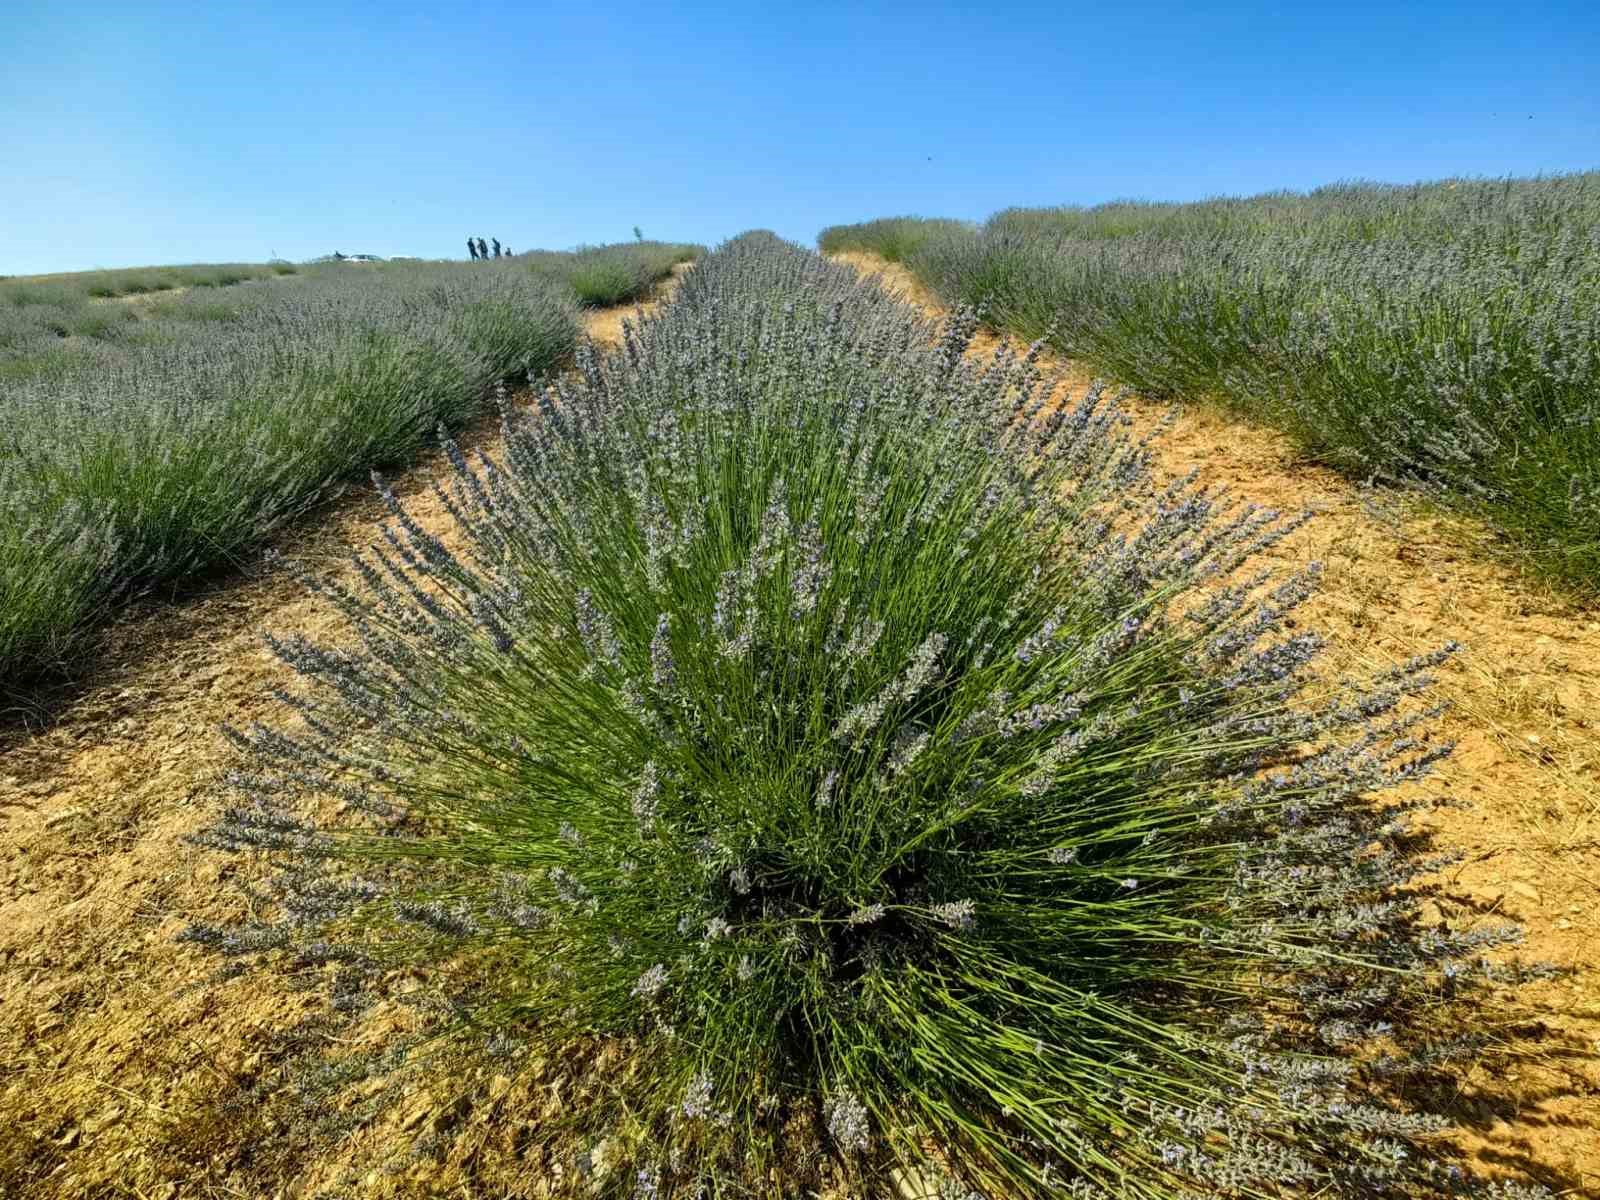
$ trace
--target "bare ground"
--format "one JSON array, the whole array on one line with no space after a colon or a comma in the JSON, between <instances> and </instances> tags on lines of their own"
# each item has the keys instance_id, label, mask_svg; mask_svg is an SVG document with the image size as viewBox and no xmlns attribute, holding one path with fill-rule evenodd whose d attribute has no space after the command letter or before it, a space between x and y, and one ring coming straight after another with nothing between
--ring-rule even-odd
<instances>
[{"instance_id":1,"label":"bare ground","mask_svg":"<svg viewBox=\"0 0 1600 1200\"><path fill-rule=\"evenodd\" d=\"M480 1079L471 1105L454 1105L441 1088L408 1096L369 1129L331 1145L246 1095L278 1054L276 1034L315 1006L312 997L253 974L206 987L215 961L172 940L189 920L220 921L244 912L247 865L184 843L213 813L212 789L232 756L216 727L285 716L268 689L290 681L259 644L262 631L336 637L338 622L280 570L263 569L182 606L158 608L123 624L99 681L46 729L0 748L0 1196L543 1195L559 1180L540 1126L581 1084L582 1068L538 1063L516 1075ZM1520 1062L1496 1076L1475 1068L1449 1106L1481 1162L1526 1171L1569 1194L1600 1194L1600 989L1588 968L1600 921L1600 617L1576 611L1473 550L1483 533L1457 519L1401 508L1383 514L1345 480L1301 460L1281 437L1198 409L1182 416L1163 444L1162 469L1178 474L1193 465L1248 500L1324 514L1278 553L1287 561L1323 560L1326 584L1306 622L1330 635L1335 670L1392 663L1456 637L1468 647L1445 671L1440 689L1455 705L1445 731L1460 742L1446 781L1474 807L1438 817L1442 838L1468 852L1448 880L1446 907L1506 913L1528 925L1527 955L1581 969L1575 976L1529 989L1538 1017ZM292 543L298 560L336 571L349 547L369 542L381 509L364 493ZM424 523L448 538L449 522L426 488L442 463L426 462L396 483ZM929 300L899 268L852 257L921 304ZM620 318L615 310L590 315L591 335L614 341ZM405 1162L410 1146L438 1138L449 1144L441 1158ZM1138 420L1153 423L1159 409L1133 401ZM496 435L487 425L470 435L492 450ZM399 1011L377 1014L377 1024L404 1022Z\"/></svg>"}]
</instances>

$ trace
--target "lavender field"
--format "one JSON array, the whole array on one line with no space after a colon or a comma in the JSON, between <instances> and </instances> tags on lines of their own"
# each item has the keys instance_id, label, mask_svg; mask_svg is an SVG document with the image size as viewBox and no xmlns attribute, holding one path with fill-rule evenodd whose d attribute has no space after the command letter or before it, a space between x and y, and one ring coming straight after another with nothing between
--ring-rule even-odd
<instances>
[{"instance_id":1,"label":"lavender field","mask_svg":"<svg viewBox=\"0 0 1600 1200\"><path fill-rule=\"evenodd\" d=\"M841 265L758 231L723 244L686 277L673 303L506 422L502 453L451 457L447 537L390 496L390 538L355 560L361 583L310 582L345 627L336 639L269 638L299 683L282 723L226 731L240 758L218 818L195 842L278 868L264 889L276 902L242 921L194 921L178 936L241 973L302 973L328 996L328 1034L285 1063L281 1093L344 1135L376 1123L427 1082L532 1061L575 1072L603 1045L616 1086L579 1082L545 1139L599 1197L820 1195L1165 1199L1194 1195L1453 1196L1467 1181L1434 1098L1400 1082L1488 1052L1472 1034L1482 1004L1514 1005L1518 985L1553 971L1488 961L1522 935L1507 921L1423 922L1422 899L1441 854L1404 827L1432 803L1407 791L1449 753L1425 739L1435 711L1414 704L1456 648L1448 645L1330 690L1320 680L1325 641L1299 622L1322 572L1256 570L1301 520L1228 500L1198 482L1161 487L1116 403L1097 391L1071 397L1019 351L969 360L970 314L935 323ZM408 1034L377 1024L402 980L424 1024ZM1538 1188L1481 1182L1485 1198L1536 1200Z\"/></svg>"},{"instance_id":2,"label":"lavender field","mask_svg":"<svg viewBox=\"0 0 1600 1200\"><path fill-rule=\"evenodd\" d=\"M595 259L609 268L611 290L639 296L692 248L629 247L481 264L402 263L245 269L185 268L0 283L0 688L15 696L39 678L74 671L98 627L128 596L237 563L270 532L370 470L402 464L431 442L439 426L454 428L483 410L496 383L519 384L568 360L579 338L578 303Z\"/></svg>"},{"instance_id":3,"label":"lavender field","mask_svg":"<svg viewBox=\"0 0 1600 1200\"><path fill-rule=\"evenodd\" d=\"M825 229L817 239L824 251L863 250L903 262L944 302L980 305L989 324L1030 339L1039 337L1119 382L1151 395L1217 402L1292 433L1309 454L1355 478L1403 485L1488 519L1506 550L1530 569L1586 596L1600 590L1600 172L1537 179L1453 180L1408 186L1355 184L1189 204L1115 203L1089 208L1006 209L980 226L901 217Z\"/></svg>"},{"instance_id":4,"label":"lavender field","mask_svg":"<svg viewBox=\"0 0 1600 1200\"><path fill-rule=\"evenodd\" d=\"M1591 1161L1593 1092L1572 1049L1600 1031L1561 997L1590 942L1568 918L1587 894L1538 878L1551 912L1503 906L1504 843L1546 874L1592 875L1584 822L1558 840L1518 806L1600 813L1576 777L1593 758L1592 671L1538 676L1572 698L1571 730L1527 740L1496 670L1590 647L1564 618L1528 624L1516 588L1414 621L1436 573L1401 557L1361 506L1306 523L1337 475L1302 493L1262 494L1263 471L1185 475L1127 402L1017 343L977 350L978 314L917 308L850 267L758 231L706 253L649 311L579 315L579 301L668 269L678 250L638 248L485 263L323 267L159 299L97 347L59 336L44 352L89 354L8 384L6 469L35 503L10 506L11 586L48 635L76 595L95 604L62 634L69 655L127 595L224 568L365 465L398 465L476 412L508 373L540 378L501 424L377 489L381 502L324 511L339 551L283 539L298 566L148 613L147 654L112 665L83 703L0 758L14 801L0 980L0 1192L78 1199L193 1178L214 1195L839 1196L957 1200L1315 1196L1548 1200ZM1488 1150L1472 1139L1481 1105L1517 1118ZM1489 656L1451 639L1493 628L1505 639ZM1464 778L1482 807L1468 816L1449 791ZM1505 757L1486 760L1485 730L1503 726ZM1365 623L1392 592L1406 608Z\"/></svg>"}]
</instances>

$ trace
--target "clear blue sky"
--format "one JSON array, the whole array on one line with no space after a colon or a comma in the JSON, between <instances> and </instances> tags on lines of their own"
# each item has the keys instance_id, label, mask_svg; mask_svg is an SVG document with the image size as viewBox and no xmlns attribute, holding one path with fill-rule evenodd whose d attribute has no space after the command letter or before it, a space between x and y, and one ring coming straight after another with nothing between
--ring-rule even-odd
<instances>
[{"instance_id":1,"label":"clear blue sky","mask_svg":"<svg viewBox=\"0 0 1600 1200\"><path fill-rule=\"evenodd\" d=\"M1468 0L1141 2L775 4L424 2L6 0L0 22L0 273L345 253L460 255L469 230L523 249L646 236L712 242L755 226L808 242L823 225L907 212L977 218L1010 204L1091 203L1124 196L1183 199L1362 178L1403 181L1452 175L1534 174L1600 167L1600 0Z\"/></svg>"}]
</instances>

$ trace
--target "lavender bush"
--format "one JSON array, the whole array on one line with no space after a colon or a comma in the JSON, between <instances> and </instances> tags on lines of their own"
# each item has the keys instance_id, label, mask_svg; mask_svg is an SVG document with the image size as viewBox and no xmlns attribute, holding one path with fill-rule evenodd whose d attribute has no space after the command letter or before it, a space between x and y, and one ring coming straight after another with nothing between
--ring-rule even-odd
<instances>
[{"instance_id":1,"label":"lavender bush","mask_svg":"<svg viewBox=\"0 0 1600 1200\"><path fill-rule=\"evenodd\" d=\"M205 264L95 271L73 278L91 297L106 298L143 294L183 288L221 288L247 281L295 274L300 269L288 262L277 261L266 264Z\"/></svg>"},{"instance_id":2,"label":"lavender bush","mask_svg":"<svg viewBox=\"0 0 1600 1200\"><path fill-rule=\"evenodd\" d=\"M329 269L289 283L242 283L222 297L192 292L134 323L113 341L102 339L0 383L0 636L0 693L20 688L81 652L84 638L122 595L229 563L285 520L307 509L354 473L403 462L431 439L440 422L454 428L485 406L496 382L544 372L569 357L578 338L577 309L565 291L510 267L489 271L430 266L391 268L357 277Z\"/></svg>"},{"instance_id":3,"label":"lavender bush","mask_svg":"<svg viewBox=\"0 0 1600 1200\"><path fill-rule=\"evenodd\" d=\"M618 305L647 298L656 284L670 274L675 265L694 260L703 250L699 246L641 240L580 248L564 252L538 251L519 256L534 272L557 281L571 289L582 305L601 307Z\"/></svg>"},{"instance_id":4,"label":"lavender bush","mask_svg":"<svg viewBox=\"0 0 1600 1200\"><path fill-rule=\"evenodd\" d=\"M927 242L936 238L975 232L977 227L967 222L906 216L881 219L853 225L832 226L822 230L817 237L818 247L826 254L852 250L871 252L889 262L906 262L912 260Z\"/></svg>"},{"instance_id":5,"label":"lavender bush","mask_svg":"<svg viewBox=\"0 0 1600 1200\"><path fill-rule=\"evenodd\" d=\"M498 1056L579 1066L606 1047L606 1080L569 1089L563 1144L598 1195L796 1195L840 1171L858 1195L896 1195L895 1167L963 1197L1441 1194L1476 1191L1437 1139L1446 1123L1409 1103L1409 1084L1482 1049L1447 1030L1479 990L1517 975L1487 955L1516 939L1513 928L1450 929L1421 920L1419 877L1441 865L1406 821L1431 802L1418 784L1443 754L1416 699L1445 650L1356 685L1317 684L1318 637L1294 624L1318 571L1274 579L1247 564L1300 520L1232 504L1189 482L1158 492L1114 402L1062 396L1029 354L967 360L971 316L933 326L850 272L762 233L720 247L614 356L580 355L581 378L554 383L536 416L508 415L504 460L453 458L457 537L441 541L395 504L381 540L357 559L361 588L310 581L349 621L348 645L271 640L306 685L292 726L229 731L246 755L228 812L202 841L280 862L264 924L187 930L186 940L330 981L333 1010L354 1015L419 976L445 1030Z\"/></svg>"},{"instance_id":6,"label":"lavender bush","mask_svg":"<svg viewBox=\"0 0 1600 1200\"><path fill-rule=\"evenodd\" d=\"M1352 185L1191 205L1117 203L1092 209L1006 210L975 232L934 231L909 261L921 279L950 303L982 304L994 324L1032 338L1048 333L1058 348L1150 393L1222 400L1289 430L1313 453L1352 475L1412 485L1490 518L1533 567L1586 593L1600 582L1600 173L1534 180L1454 181L1410 187ZM828 231L829 245L872 247L874 224Z\"/></svg>"},{"instance_id":7,"label":"lavender bush","mask_svg":"<svg viewBox=\"0 0 1600 1200\"><path fill-rule=\"evenodd\" d=\"M187 288L221 288L247 281L295 274L300 268L286 262L279 261L267 264L200 264L90 271L35 278L0 278L0 307L7 305L21 306L40 303L40 296L51 295L54 301L78 302L93 298L111 298Z\"/></svg>"},{"instance_id":8,"label":"lavender bush","mask_svg":"<svg viewBox=\"0 0 1600 1200\"><path fill-rule=\"evenodd\" d=\"M152 309L94 301L167 291L205 289L214 296L241 283L298 274L300 268L282 262L260 266L244 264L197 265L87 272L37 278L0 280L0 383L86 366L99 357L100 343L119 342L144 324L142 320ZM161 305L164 310L193 311L189 306Z\"/></svg>"}]
</instances>

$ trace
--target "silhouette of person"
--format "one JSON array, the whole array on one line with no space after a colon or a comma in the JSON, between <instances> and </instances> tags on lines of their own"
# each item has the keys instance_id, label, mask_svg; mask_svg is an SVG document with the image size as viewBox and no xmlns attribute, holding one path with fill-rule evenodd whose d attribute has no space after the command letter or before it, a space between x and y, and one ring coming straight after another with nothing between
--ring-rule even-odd
<instances>
[{"instance_id":1,"label":"silhouette of person","mask_svg":"<svg viewBox=\"0 0 1600 1200\"><path fill-rule=\"evenodd\" d=\"M498 258L502 256L501 246L498 239L491 239L493 247L493 257Z\"/></svg>"},{"instance_id":2,"label":"silhouette of person","mask_svg":"<svg viewBox=\"0 0 1600 1200\"><path fill-rule=\"evenodd\" d=\"M467 244L471 260L478 261L478 252L472 237L467 237Z\"/></svg>"},{"instance_id":3,"label":"silhouette of person","mask_svg":"<svg viewBox=\"0 0 1600 1200\"><path fill-rule=\"evenodd\" d=\"M485 259L489 258L487 245L483 237L478 237L477 242L478 254L480 259Z\"/></svg>"}]
</instances>

